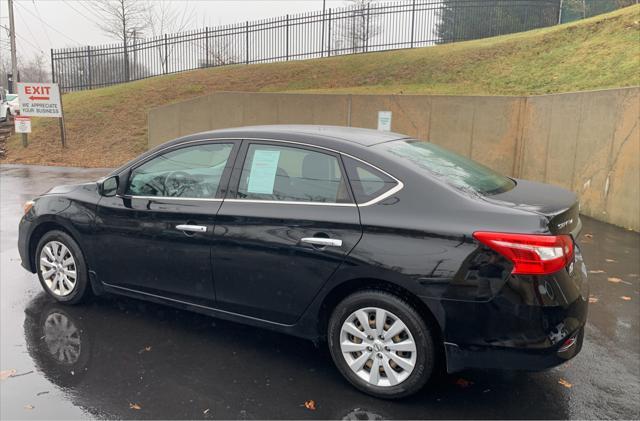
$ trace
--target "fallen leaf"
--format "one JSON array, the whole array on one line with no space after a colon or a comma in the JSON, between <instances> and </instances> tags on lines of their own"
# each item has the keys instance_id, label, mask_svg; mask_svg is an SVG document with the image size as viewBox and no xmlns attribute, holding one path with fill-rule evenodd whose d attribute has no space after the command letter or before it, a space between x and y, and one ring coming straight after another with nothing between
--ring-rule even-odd
<instances>
[{"instance_id":1,"label":"fallen leaf","mask_svg":"<svg viewBox=\"0 0 640 421\"><path fill-rule=\"evenodd\" d=\"M0 380L4 380L16 374L16 370L14 369L9 369L11 370L6 370L0 371Z\"/></svg>"},{"instance_id":2,"label":"fallen leaf","mask_svg":"<svg viewBox=\"0 0 640 421\"><path fill-rule=\"evenodd\" d=\"M584 235L585 238L592 239L593 237L594 236L590 233L588 233Z\"/></svg>"},{"instance_id":3,"label":"fallen leaf","mask_svg":"<svg viewBox=\"0 0 640 421\"><path fill-rule=\"evenodd\" d=\"M136 403L130 403L129 405L130 409L139 410L141 409L141 406Z\"/></svg>"},{"instance_id":4,"label":"fallen leaf","mask_svg":"<svg viewBox=\"0 0 640 421\"><path fill-rule=\"evenodd\" d=\"M624 280L620 278L615 277L611 277L607 279L609 280L608 281L612 283L622 283L626 285L632 285L632 283Z\"/></svg>"},{"instance_id":5,"label":"fallen leaf","mask_svg":"<svg viewBox=\"0 0 640 421\"><path fill-rule=\"evenodd\" d=\"M305 401L304 405L306 409L308 409L314 411L316 410L316 404L314 400L307 400L309 401Z\"/></svg>"},{"instance_id":6,"label":"fallen leaf","mask_svg":"<svg viewBox=\"0 0 640 421\"><path fill-rule=\"evenodd\" d=\"M573 385L564 379L560 379L558 382L558 383L567 388L571 388L572 386Z\"/></svg>"},{"instance_id":7,"label":"fallen leaf","mask_svg":"<svg viewBox=\"0 0 640 421\"><path fill-rule=\"evenodd\" d=\"M604 260L609 263L613 263L618 262L614 259L611 259L608 258Z\"/></svg>"},{"instance_id":8,"label":"fallen leaf","mask_svg":"<svg viewBox=\"0 0 640 421\"><path fill-rule=\"evenodd\" d=\"M455 383L456 385L461 387L464 388L470 387L470 386L474 383L470 381L463 378L458 378Z\"/></svg>"},{"instance_id":9,"label":"fallen leaf","mask_svg":"<svg viewBox=\"0 0 640 421\"><path fill-rule=\"evenodd\" d=\"M631 299L631 297L627 296L621 296L621 299L626 301L630 301Z\"/></svg>"},{"instance_id":10,"label":"fallen leaf","mask_svg":"<svg viewBox=\"0 0 640 421\"><path fill-rule=\"evenodd\" d=\"M598 302L598 298L596 297L591 297L590 295L588 302L591 303L596 303Z\"/></svg>"},{"instance_id":11,"label":"fallen leaf","mask_svg":"<svg viewBox=\"0 0 640 421\"><path fill-rule=\"evenodd\" d=\"M35 407L33 405L29 404L30 405L25 405L24 408L26 410L33 410Z\"/></svg>"},{"instance_id":12,"label":"fallen leaf","mask_svg":"<svg viewBox=\"0 0 640 421\"><path fill-rule=\"evenodd\" d=\"M606 271L602 270L589 270L589 273L592 274L598 274L603 273Z\"/></svg>"}]
</instances>

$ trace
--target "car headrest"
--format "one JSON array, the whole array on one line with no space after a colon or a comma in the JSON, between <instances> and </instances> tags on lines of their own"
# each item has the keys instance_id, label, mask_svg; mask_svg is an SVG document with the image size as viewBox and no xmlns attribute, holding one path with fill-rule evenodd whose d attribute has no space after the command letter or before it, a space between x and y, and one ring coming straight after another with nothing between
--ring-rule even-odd
<instances>
[{"instance_id":1,"label":"car headrest","mask_svg":"<svg viewBox=\"0 0 640 421\"><path fill-rule=\"evenodd\" d=\"M330 179L331 169L331 161L327 157L320 154L309 154L303 159L302 168L302 175L304 178L318 180L326 180Z\"/></svg>"}]
</instances>

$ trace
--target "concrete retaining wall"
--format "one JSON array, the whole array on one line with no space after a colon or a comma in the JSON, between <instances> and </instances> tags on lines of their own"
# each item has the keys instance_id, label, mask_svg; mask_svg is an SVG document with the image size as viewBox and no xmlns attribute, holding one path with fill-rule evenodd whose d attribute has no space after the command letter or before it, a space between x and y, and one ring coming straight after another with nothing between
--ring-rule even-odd
<instances>
[{"instance_id":1,"label":"concrete retaining wall","mask_svg":"<svg viewBox=\"0 0 640 421\"><path fill-rule=\"evenodd\" d=\"M343 95L222 92L150 110L148 119L150 147L180 136L206 130L246 125L290 123L307 124L325 124L376 128L378 111L392 111L392 130L436 143L483 163L505 174L559 185L577 192L581 199L582 213L613 224L640 231L640 87L529 97L439 96L415 95Z\"/></svg>"}]
</instances>

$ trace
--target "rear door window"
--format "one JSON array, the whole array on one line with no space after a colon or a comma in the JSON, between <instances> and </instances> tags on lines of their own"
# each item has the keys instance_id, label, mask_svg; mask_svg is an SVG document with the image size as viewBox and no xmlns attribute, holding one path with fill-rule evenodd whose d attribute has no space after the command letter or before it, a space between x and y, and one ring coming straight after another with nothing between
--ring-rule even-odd
<instances>
[{"instance_id":1,"label":"rear door window","mask_svg":"<svg viewBox=\"0 0 640 421\"><path fill-rule=\"evenodd\" d=\"M294 147L286 147L267 144L251 144L248 149L240 179L238 191L238 198L252 200L283 201L326 203L350 203L351 200L338 158L333 155L309 149Z\"/></svg>"}]
</instances>

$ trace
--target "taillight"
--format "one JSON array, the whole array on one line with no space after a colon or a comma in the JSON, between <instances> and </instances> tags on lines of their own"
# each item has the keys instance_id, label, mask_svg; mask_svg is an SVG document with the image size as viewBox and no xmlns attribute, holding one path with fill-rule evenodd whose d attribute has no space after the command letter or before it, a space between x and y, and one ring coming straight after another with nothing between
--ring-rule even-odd
<instances>
[{"instance_id":1,"label":"taillight","mask_svg":"<svg viewBox=\"0 0 640 421\"><path fill-rule=\"evenodd\" d=\"M550 235L521 234L488 232L475 232L473 235L478 241L494 250L509 260L514 264L513 274L541 275L554 273L566 267L573 259L573 241L569 235L560 235L556 236Z\"/></svg>"}]
</instances>

